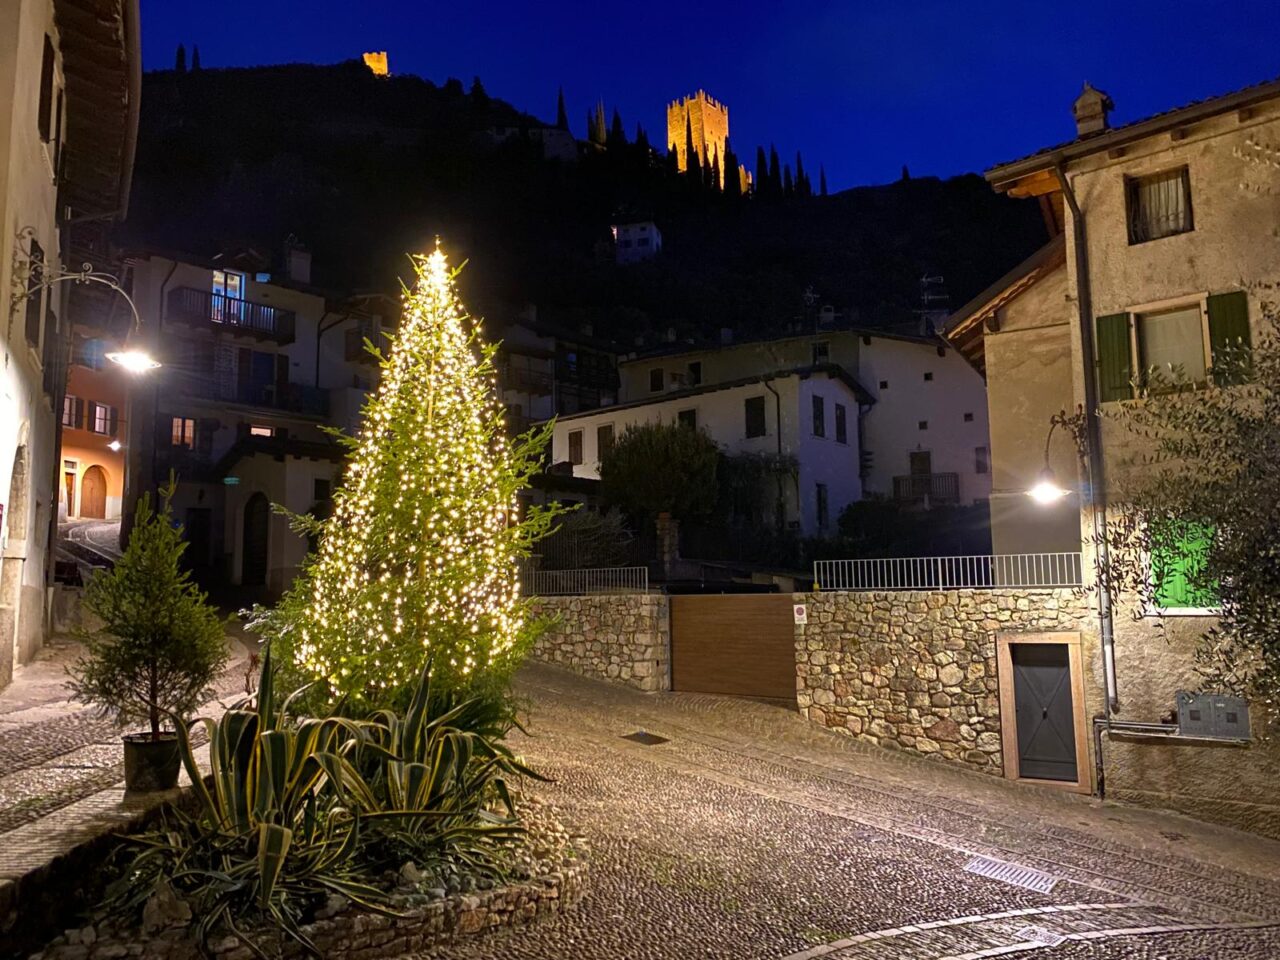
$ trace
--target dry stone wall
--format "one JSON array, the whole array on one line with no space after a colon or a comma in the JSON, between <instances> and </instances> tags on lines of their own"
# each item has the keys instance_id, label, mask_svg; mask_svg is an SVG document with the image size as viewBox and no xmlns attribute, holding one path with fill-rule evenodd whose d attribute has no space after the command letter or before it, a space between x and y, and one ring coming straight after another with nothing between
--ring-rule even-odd
<instances>
[{"instance_id":1,"label":"dry stone wall","mask_svg":"<svg viewBox=\"0 0 1280 960\"><path fill-rule=\"evenodd\" d=\"M996 632L1079 630L1087 620L1087 601L1070 590L1006 590L921 592L830 592L796 595L808 605L808 624L796 626L798 707L811 721L883 747L904 749L961 762L998 776L1003 772L996 650Z\"/></svg>"},{"instance_id":2,"label":"dry stone wall","mask_svg":"<svg viewBox=\"0 0 1280 960\"><path fill-rule=\"evenodd\" d=\"M669 662L670 642L669 605L666 596L654 594L611 594L584 596L539 598L534 611L552 619L549 627L537 640L531 656L536 659L562 666L583 675L619 682L650 692L669 689Z\"/></svg>"}]
</instances>

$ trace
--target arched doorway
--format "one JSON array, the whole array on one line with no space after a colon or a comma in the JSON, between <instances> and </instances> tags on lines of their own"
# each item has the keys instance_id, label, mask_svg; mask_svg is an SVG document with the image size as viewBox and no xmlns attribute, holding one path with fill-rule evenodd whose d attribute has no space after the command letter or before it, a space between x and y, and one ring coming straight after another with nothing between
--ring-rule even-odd
<instances>
[{"instance_id":1,"label":"arched doorway","mask_svg":"<svg viewBox=\"0 0 1280 960\"><path fill-rule=\"evenodd\" d=\"M106 511L107 480L104 469L98 465L92 465L85 471L81 487L79 516L83 518L105 519Z\"/></svg>"},{"instance_id":2,"label":"arched doorway","mask_svg":"<svg viewBox=\"0 0 1280 960\"><path fill-rule=\"evenodd\" d=\"M243 522L242 565L241 585L246 586L265 586L268 554L268 533L270 514L270 507L265 495L260 492L251 495L245 506Z\"/></svg>"}]
</instances>

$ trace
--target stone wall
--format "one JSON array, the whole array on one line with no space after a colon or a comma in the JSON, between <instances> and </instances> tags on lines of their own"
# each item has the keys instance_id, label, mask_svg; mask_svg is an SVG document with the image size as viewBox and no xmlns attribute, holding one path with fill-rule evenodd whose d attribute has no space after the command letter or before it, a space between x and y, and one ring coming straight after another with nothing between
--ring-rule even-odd
<instances>
[{"instance_id":1,"label":"stone wall","mask_svg":"<svg viewBox=\"0 0 1280 960\"><path fill-rule=\"evenodd\" d=\"M798 709L812 721L879 746L909 750L961 762L999 776L1003 771L996 647L996 631L1080 630L1087 621L1088 602L1068 590L1006 590L929 592L830 592L796 595L808 605L808 625L796 626Z\"/></svg>"},{"instance_id":2,"label":"stone wall","mask_svg":"<svg viewBox=\"0 0 1280 960\"><path fill-rule=\"evenodd\" d=\"M670 620L668 598L655 594L612 594L585 596L539 598L534 611L553 620L537 641L531 655L536 659L562 666L582 675L619 682L650 692L669 689Z\"/></svg>"}]
</instances>

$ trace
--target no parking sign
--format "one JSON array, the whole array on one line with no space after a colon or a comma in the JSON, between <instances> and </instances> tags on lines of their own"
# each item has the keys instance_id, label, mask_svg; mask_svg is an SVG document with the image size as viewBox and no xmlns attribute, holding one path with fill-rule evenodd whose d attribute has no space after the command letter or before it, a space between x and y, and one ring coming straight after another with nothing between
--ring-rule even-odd
<instances>
[{"instance_id":1,"label":"no parking sign","mask_svg":"<svg viewBox=\"0 0 1280 960\"><path fill-rule=\"evenodd\" d=\"M793 605L794 624L799 625L803 625L807 624L807 605L803 603L797 603Z\"/></svg>"}]
</instances>

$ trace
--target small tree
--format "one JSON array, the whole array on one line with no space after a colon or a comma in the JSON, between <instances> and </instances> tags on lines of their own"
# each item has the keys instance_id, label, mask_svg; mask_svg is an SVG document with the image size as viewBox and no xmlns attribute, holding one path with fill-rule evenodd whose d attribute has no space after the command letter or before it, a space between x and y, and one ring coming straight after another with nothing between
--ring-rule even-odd
<instances>
[{"instance_id":1,"label":"small tree","mask_svg":"<svg viewBox=\"0 0 1280 960\"><path fill-rule=\"evenodd\" d=\"M1115 471L1113 506L1107 530L1110 563L1103 572L1114 595L1135 597L1134 616L1172 606L1211 607L1220 614L1200 638L1196 662L1206 687L1232 690L1266 704L1273 724L1280 716L1280 339L1270 319L1251 350L1245 342L1215 343L1208 383L1191 384L1181 371L1155 370L1143 375L1139 402L1122 404L1109 416L1128 436L1131 448L1139 450Z\"/></svg>"},{"instance_id":2,"label":"small tree","mask_svg":"<svg viewBox=\"0 0 1280 960\"><path fill-rule=\"evenodd\" d=\"M687 519L706 515L714 508L717 496L716 475L719 452L715 443L704 432L677 424L643 424L630 427L620 436L603 458L600 467L602 494L607 501L618 506L633 516L650 519L667 512L677 519Z\"/></svg>"},{"instance_id":3,"label":"small tree","mask_svg":"<svg viewBox=\"0 0 1280 960\"><path fill-rule=\"evenodd\" d=\"M86 585L84 607L103 622L100 631L81 631L86 653L70 668L71 688L77 698L115 714L120 723L147 722L153 739L159 740L162 720L168 713L187 716L206 699L227 658L223 619L180 565L185 546L181 527L173 525L170 509L173 483L161 491L162 509L153 511L148 493L141 498L126 550L111 570L97 572Z\"/></svg>"}]
</instances>

